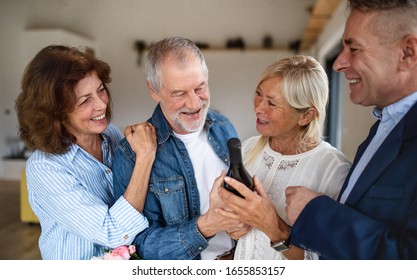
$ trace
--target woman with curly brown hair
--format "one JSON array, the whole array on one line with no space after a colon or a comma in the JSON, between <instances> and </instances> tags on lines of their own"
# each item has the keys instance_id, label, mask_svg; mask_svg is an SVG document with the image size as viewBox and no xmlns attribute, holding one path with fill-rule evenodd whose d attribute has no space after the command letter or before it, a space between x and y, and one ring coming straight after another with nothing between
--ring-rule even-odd
<instances>
[{"instance_id":1,"label":"woman with curly brown hair","mask_svg":"<svg viewBox=\"0 0 417 280\"><path fill-rule=\"evenodd\" d=\"M32 209L39 219L42 229L39 245L43 259L90 259L94 256L101 256L107 249L131 243L136 234L148 226L148 221L141 213L148 184L149 176L156 150L155 130L151 124L144 123L126 127L125 134L130 144L141 161L137 160L129 185L124 195L116 200L113 195L112 157L115 147L122 138L122 134L110 121L112 116L110 91L107 86L111 81L110 74L111 70L108 64L75 48L58 45L52 45L44 48L34 57L25 70L22 82L22 91L16 101L20 138L34 151L26 163L26 171L29 199Z\"/></svg>"}]
</instances>

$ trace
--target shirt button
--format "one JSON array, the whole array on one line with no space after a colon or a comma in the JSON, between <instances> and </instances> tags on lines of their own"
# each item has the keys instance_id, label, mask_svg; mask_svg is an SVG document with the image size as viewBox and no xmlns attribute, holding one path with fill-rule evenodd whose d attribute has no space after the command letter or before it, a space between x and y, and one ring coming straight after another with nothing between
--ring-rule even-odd
<instances>
[{"instance_id":1,"label":"shirt button","mask_svg":"<svg viewBox=\"0 0 417 280\"><path fill-rule=\"evenodd\" d=\"M125 240L127 240L129 237L127 234L122 238Z\"/></svg>"},{"instance_id":2,"label":"shirt button","mask_svg":"<svg viewBox=\"0 0 417 280\"><path fill-rule=\"evenodd\" d=\"M106 172L106 174L109 174L111 172L110 169L107 169Z\"/></svg>"},{"instance_id":3,"label":"shirt button","mask_svg":"<svg viewBox=\"0 0 417 280\"><path fill-rule=\"evenodd\" d=\"M166 193L170 190L167 188L165 188L164 191Z\"/></svg>"},{"instance_id":4,"label":"shirt button","mask_svg":"<svg viewBox=\"0 0 417 280\"><path fill-rule=\"evenodd\" d=\"M199 251L202 251L203 249L200 245L198 248Z\"/></svg>"}]
</instances>

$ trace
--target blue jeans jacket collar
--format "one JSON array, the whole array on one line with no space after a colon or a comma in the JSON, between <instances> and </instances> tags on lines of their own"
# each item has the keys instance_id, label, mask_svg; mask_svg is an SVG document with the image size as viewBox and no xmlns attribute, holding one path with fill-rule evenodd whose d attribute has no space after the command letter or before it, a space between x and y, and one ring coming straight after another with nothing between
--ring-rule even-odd
<instances>
[{"instance_id":1,"label":"blue jeans jacket collar","mask_svg":"<svg viewBox=\"0 0 417 280\"><path fill-rule=\"evenodd\" d=\"M144 214L149 222L150 226L138 235L135 240L140 255L146 259L199 259L201 251L208 247L208 240L202 236L197 227L197 220L200 215L200 206L199 195L193 167L184 143L174 135L171 128L165 119L159 104L148 121L156 127L158 144L156 156L151 173L150 181L144 209ZM210 145L221 160L228 166L228 157L227 140L233 137L237 137L236 131L227 118L213 111L208 111L205 127ZM116 199L124 193L130 180L136 159L136 155L131 149L126 139L123 139L116 149L113 165L114 184Z\"/></svg>"}]
</instances>

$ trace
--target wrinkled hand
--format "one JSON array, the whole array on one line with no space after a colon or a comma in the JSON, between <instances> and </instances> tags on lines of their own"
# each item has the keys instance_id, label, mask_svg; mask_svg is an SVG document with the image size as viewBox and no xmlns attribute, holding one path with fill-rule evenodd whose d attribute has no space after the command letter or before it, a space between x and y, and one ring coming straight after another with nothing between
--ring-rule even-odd
<instances>
[{"instance_id":1,"label":"wrinkled hand","mask_svg":"<svg viewBox=\"0 0 417 280\"><path fill-rule=\"evenodd\" d=\"M245 235L250 231L252 230L252 227L248 225L244 224L243 223L243 227L239 229L226 231L226 232L232 239L237 240L244 236Z\"/></svg>"},{"instance_id":2,"label":"wrinkled hand","mask_svg":"<svg viewBox=\"0 0 417 280\"><path fill-rule=\"evenodd\" d=\"M144 157L150 155L155 155L157 147L156 132L155 127L149 123L145 122L129 126L125 128L124 134L132 149L136 154L137 157Z\"/></svg>"},{"instance_id":3,"label":"wrinkled hand","mask_svg":"<svg viewBox=\"0 0 417 280\"><path fill-rule=\"evenodd\" d=\"M292 187L287 187L285 192L286 198L286 206L285 210L289 221L291 225L293 225L302 211L309 202L313 199L321 194L315 192L305 187L301 186L290 186Z\"/></svg>"},{"instance_id":4,"label":"wrinkled hand","mask_svg":"<svg viewBox=\"0 0 417 280\"><path fill-rule=\"evenodd\" d=\"M198 227L203 236L208 237L212 236L221 231L232 232L237 232L245 228L246 225L235 219L227 217L216 212L216 209L224 209L224 211L228 211L228 207L220 197L218 189L223 185L223 179L226 173L227 172L223 171L220 176L215 179L212 189L210 193L210 197L209 208L207 212L198 219L197 224Z\"/></svg>"},{"instance_id":5,"label":"wrinkled hand","mask_svg":"<svg viewBox=\"0 0 417 280\"><path fill-rule=\"evenodd\" d=\"M223 216L238 220L245 224L258 229L268 234L269 231L277 228L279 217L274 206L269 199L256 175L254 181L256 192L251 191L243 184L232 178L225 177L225 182L229 184L246 198L241 198L223 188L219 188L219 193L222 198L227 204L230 210L226 211L223 209L217 209L216 211Z\"/></svg>"}]
</instances>

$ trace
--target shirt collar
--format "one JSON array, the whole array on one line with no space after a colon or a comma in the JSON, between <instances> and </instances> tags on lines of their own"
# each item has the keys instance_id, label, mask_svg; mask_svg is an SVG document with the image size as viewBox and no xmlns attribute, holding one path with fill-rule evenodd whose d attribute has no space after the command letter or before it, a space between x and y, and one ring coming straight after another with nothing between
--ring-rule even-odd
<instances>
[{"instance_id":1,"label":"shirt collar","mask_svg":"<svg viewBox=\"0 0 417 280\"><path fill-rule=\"evenodd\" d=\"M77 153L78 152L80 151L81 153L81 147L75 143L73 143L69 148L68 153L67 151L66 156L72 161L73 161ZM102 148L103 146L105 147L109 145L110 144L108 144L111 138L108 131L108 127L106 130L101 133L102 139L103 137Z\"/></svg>"},{"instance_id":2,"label":"shirt collar","mask_svg":"<svg viewBox=\"0 0 417 280\"><path fill-rule=\"evenodd\" d=\"M396 102L382 109L375 107L372 112L373 116L382 122L383 122L387 121L391 119L397 122L402 119L402 118L410 109L417 101L417 92L414 92L414 93L408 96L403 98Z\"/></svg>"}]
</instances>

